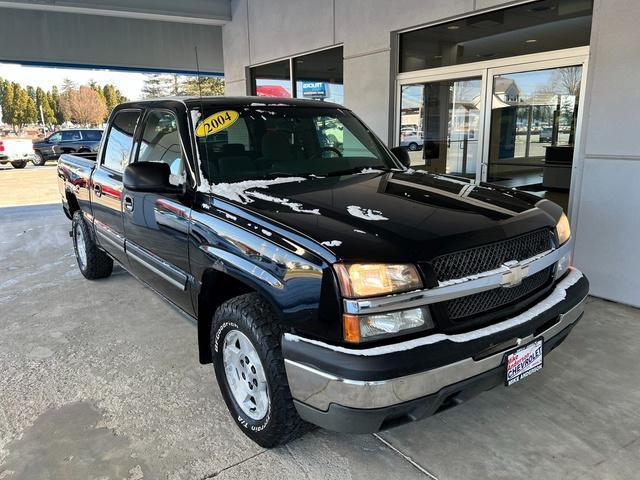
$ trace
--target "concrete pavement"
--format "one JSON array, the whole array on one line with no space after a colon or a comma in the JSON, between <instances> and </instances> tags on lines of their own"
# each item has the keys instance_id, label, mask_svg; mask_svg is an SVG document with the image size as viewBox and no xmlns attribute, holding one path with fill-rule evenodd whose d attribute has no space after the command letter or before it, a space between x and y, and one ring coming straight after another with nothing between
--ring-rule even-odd
<instances>
[{"instance_id":1,"label":"concrete pavement","mask_svg":"<svg viewBox=\"0 0 640 480\"><path fill-rule=\"evenodd\" d=\"M317 430L287 446L267 451L247 440L229 416L214 379L213 367L198 365L195 325L120 268L108 279L89 283L77 270L68 231L69 223L57 205L0 209L0 473L0 479L185 479L234 478L388 479L397 478L482 479L486 478L633 479L640 468L640 374L635 366L640 335L640 311L620 305L591 298L584 318L564 344L546 358L544 371L510 388L496 388L461 406L428 419L376 435L343 435Z\"/></svg>"},{"instance_id":2,"label":"concrete pavement","mask_svg":"<svg viewBox=\"0 0 640 480\"><path fill-rule=\"evenodd\" d=\"M40 167L33 166L31 162L23 169L14 169L10 164L0 165L0 208L4 207L47 204L59 202L59 196L57 184L56 166L56 162L51 161Z\"/></svg>"}]
</instances>

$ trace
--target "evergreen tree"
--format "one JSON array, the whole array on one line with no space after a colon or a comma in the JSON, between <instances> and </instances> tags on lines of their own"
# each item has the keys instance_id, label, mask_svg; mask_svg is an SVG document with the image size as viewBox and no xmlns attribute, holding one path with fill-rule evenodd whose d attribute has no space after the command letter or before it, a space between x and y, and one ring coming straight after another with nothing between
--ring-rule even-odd
<instances>
[{"instance_id":1,"label":"evergreen tree","mask_svg":"<svg viewBox=\"0 0 640 480\"><path fill-rule=\"evenodd\" d=\"M2 109L3 115L3 122L8 123L6 124L14 125L14 84L9 82L5 81L3 87Z\"/></svg>"},{"instance_id":2,"label":"evergreen tree","mask_svg":"<svg viewBox=\"0 0 640 480\"><path fill-rule=\"evenodd\" d=\"M185 91L187 95L196 96L202 95L203 96L224 96L224 79L221 77L195 76L189 76L185 82Z\"/></svg>"},{"instance_id":3,"label":"evergreen tree","mask_svg":"<svg viewBox=\"0 0 640 480\"><path fill-rule=\"evenodd\" d=\"M38 109L38 117L40 114L40 107L42 110L42 115L44 118L45 125L52 125L56 123L56 118L54 110L51 105L49 95L39 87L36 90L36 102Z\"/></svg>"},{"instance_id":4,"label":"evergreen tree","mask_svg":"<svg viewBox=\"0 0 640 480\"><path fill-rule=\"evenodd\" d=\"M35 101L36 101L36 94L35 89L31 86L27 86L26 89L28 96Z\"/></svg>"},{"instance_id":5,"label":"evergreen tree","mask_svg":"<svg viewBox=\"0 0 640 480\"><path fill-rule=\"evenodd\" d=\"M60 103L60 96L58 88L55 86L53 86L50 93L50 104L54 112L56 119L55 125L61 125L64 121L64 115L61 108Z\"/></svg>"},{"instance_id":6,"label":"evergreen tree","mask_svg":"<svg viewBox=\"0 0 640 480\"><path fill-rule=\"evenodd\" d=\"M105 84L102 91L109 113L119 104L128 101L128 99L122 95L118 89L114 85L110 84Z\"/></svg>"},{"instance_id":7,"label":"evergreen tree","mask_svg":"<svg viewBox=\"0 0 640 480\"><path fill-rule=\"evenodd\" d=\"M156 98L163 97L168 95L168 87L166 79L167 78L160 74L149 74L145 78L142 89L142 94L144 98Z\"/></svg>"}]
</instances>

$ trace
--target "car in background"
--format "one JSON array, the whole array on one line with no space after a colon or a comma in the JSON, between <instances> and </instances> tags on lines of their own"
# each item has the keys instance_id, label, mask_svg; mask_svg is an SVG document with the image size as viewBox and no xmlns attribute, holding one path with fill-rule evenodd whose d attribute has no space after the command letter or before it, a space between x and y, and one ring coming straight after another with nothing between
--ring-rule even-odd
<instances>
[{"instance_id":1,"label":"car in background","mask_svg":"<svg viewBox=\"0 0 640 480\"><path fill-rule=\"evenodd\" d=\"M422 149L424 143L424 139L422 135L414 132L414 133L405 134L401 134L400 146L405 147L411 151L417 151Z\"/></svg>"},{"instance_id":2,"label":"car in background","mask_svg":"<svg viewBox=\"0 0 640 480\"><path fill-rule=\"evenodd\" d=\"M62 154L71 153L86 153L97 152L103 132L99 129L70 129L56 132L42 140L37 140L33 142L33 147L35 154L33 164L40 167L50 160L57 160Z\"/></svg>"},{"instance_id":3,"label":"car in background","mask_svg":"<svg viewBox=\"0 0 640 480\"><path fill-rule=\"evenodd\" d=\"M30 160L33 161L34 153L31 141L27 139L5 139L0 141L0 164L4 165L5 164L10 163L14 168L19 169L24 168Z\"/></svg>"},{"instance_id":4,"label":"car in background","mask_svg":"<svg viewBox=\"0 0 640 480\"><path fill-rule=\"evenodd\" d=\"M540 131L539 138L539 143L551 143L552 141L553 130L552 127L542 127Z\"/></svg>"}]
</instances>

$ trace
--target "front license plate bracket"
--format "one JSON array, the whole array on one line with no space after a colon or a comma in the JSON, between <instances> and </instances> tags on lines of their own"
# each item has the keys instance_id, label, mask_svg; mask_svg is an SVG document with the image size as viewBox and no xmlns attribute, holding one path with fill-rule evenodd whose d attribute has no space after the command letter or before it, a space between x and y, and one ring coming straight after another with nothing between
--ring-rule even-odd
<instances>
[{"instance_id":1,"label":"front license plate bracket","mask_svg":"<svg viewBox=\"0 0 640 480\"><path fill-rule=\"evenodd\" d=\"M506 354L505 363L505 385L510 386L543 369L544 349L544 344L543 339L539 339L520 347L515 350Z\"/></svg>"}]
</instances>

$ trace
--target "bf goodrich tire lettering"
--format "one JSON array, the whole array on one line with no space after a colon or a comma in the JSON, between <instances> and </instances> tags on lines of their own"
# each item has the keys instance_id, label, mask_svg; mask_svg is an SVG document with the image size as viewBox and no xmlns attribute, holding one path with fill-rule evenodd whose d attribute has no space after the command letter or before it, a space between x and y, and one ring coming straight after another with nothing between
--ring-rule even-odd
<instances>
[{"instance_id":1,"label":"bf goodrich tire lettering","mask_svg":"<svg viewBox=\"0 0 640 480\"><path fill-rule=\"evenodd\" d=\"M211 332L211 348L216 375L224 399L235 421L246 435L261 446L269 448L286 443L303 434L312 427L300 419L293 403L286 376L280 344L282 333L268 303L256 293L250 293L229 300L221 305L214 314ZM238 368L232 368L232 375L240 375L236 386L230 381L228 360L225 370L225 340L228 353L228 339L251 342L251 348L239 347L245 351L255 350L266 383L268 406L262 415L252 415L259 418L251 418L246 409L251 403L245 401L244 408L238 400L239 391L248 396L255 390L250 388L242 390L242 383L254 379L260 385L261 377L258 365L253 376L248 376L257 360L249 358L248 369L243 369L242 364L238 363ZM257 400L256 407L261 403Z\"/></svg>"}]
</instances>

